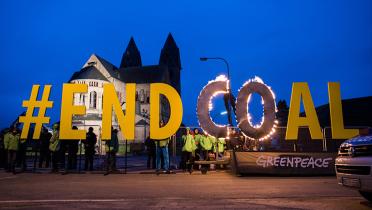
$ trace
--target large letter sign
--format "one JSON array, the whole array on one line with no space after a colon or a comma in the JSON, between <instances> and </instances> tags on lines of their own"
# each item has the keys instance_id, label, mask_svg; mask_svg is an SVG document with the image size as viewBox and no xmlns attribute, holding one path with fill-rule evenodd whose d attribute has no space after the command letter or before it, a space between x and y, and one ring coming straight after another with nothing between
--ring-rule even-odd
<instances>
[{"instance_id":1,"label":"large letter sign","mask_svg":"<svg viewBox=\"0 0 372 210\"><path fill-rule=\"evenodd\" d=\"M313 102L310 92L309 88L306 82L294 82L292 88L292 93L290 105L286 135L286 140L297 140L298 136L298 131L299 127L304 126L308 127L310 131L311 137L313 139L322 139L323 136L321 130L317 115ZM306 117L300 117L300 106L301 100L302 98L305 113Z\"/></svg>"},{"instance_id":2,"label":"large letter sign","mask_svg":"<svg viewBox=\"0 0 372 210\"><path fill-rule=\"evenodd\" d=\"M212 107L212 103L211 102L213 98L219 94L224 94L228 93L228 81L226 77L222 75L218 77L214 80L209 82L203 89L200 94L198 98L197 105L197 114L200 126L206 132L210 135L217 137L226 137L228 132L226 125L218 125L213 122L210 116L209 112Z\"/></svg>"},{"instance_id":3,"label":"large letter sign","mask_svg":"<svg viewBox=\"0 0 372 210\"><path fill-rule=\"evenodd\" d=\"M62 96L61 113L60 128L60 132L59 137L62 139L85 139L86 137L86 132L83 130L73 130L71 125L72 123L72 116L75 115L84 115L86 110L86 107L81 105L77 106L73 105L73 99L74 93L86 93L89 87L85 84L64 84L63 87Z\"/></svg>"},{"instance_id":4,"label":"large letter sign","mask_svg":"<svg viewBox=\"0 0 372 210\"><path fill-rule=\"evenodd\" d=\"M166 84L160 83L154 83L150 85L150 138L156 140L161 140L167 138L177 132L178 129L182 122L183 111L182 106L182 102L180 97L177 91L171 86ZM167 123L164 127L159 128L160 108L160 94L166 97L169 103L170 107L170 115L169 119Z\"/></svg>"},{"instance_id":5,"label":"large letter sign","mask_svg":"<svg viewBox=\"0 0 372 210\"><path fill-rule=\"evenodd\" d=\"M332 138L335 139L345 139L353 137L359 134L359 130L357 129L346 129L345 130L344 125L341 100L340 88L340 84L336 82L329 82L328 85L329 100L330 110L331 122Z\"/></svg>"},{"instance_id":6,"label":"large letter sign","mask_svg":"<svg viewBox=\"0 0 372 210\"><path fill-rule=\"evenodd\" d=\"M260 78L256 77L252 80L247 81L240 90L236 103L236 117L238 122L238 126L246 137L253 139L263 140L272 135L275 131L276 122L275 118L276 106L274 94L268 86L264 84ZM218 125L213 122L210 116L209 111L212 105L211 102L212 98L219 94L224 94L228 93L229 82L226 77L220 76L208 83L203 89L198 97L197 108L197 113L200 125L204 131L213 136L218 137L224 137L228 136L228 127L225 125ZM256 126L252 125L250 116L247 107L252 93L258 93L263 98L264 114L261 124Z\"/></svg>"},{"instance_id":7,"label":"large letter sign","mask_svg":"<svg viewBox=\"0 0 372 210\"><path fill-rule=\"evenodd\" d=\"M271 136L275 131L275 122L276 124L275 116L276 108L275 97L273 93L269 87L263 83L263 82L260 78L256 77L256 78L245 83L239 91L236 103L236 115L238 126L245 135L251 138L256 139L262 140L267 138ZM251 118L249 112L248 104L250 100L252 93L258 93L262 97L263 109L263 117L260 125L254 126L251 122Z\"/></svg>"},{"instance_id":8,"label":"large letter sign","mask_svg":"<svg viewBox=\"0 0 372 210\"><path fill-rule=\"evenodd\" d=\"M270 87L265 84L259 77L255 77L254 79L247 81L239 91L236 103L236 113L237 125L245 136L251 139L260 140L264 140L270 138L275 132L277 122L275 114L276 110L275 96ZM293 85L285 140L298 140L298 129L303 126L309 128L312 139L323 139L322 129L321 129L313 102L307 82L294 82ZM216 137L229 137L228 126L215 124L211 118L209 112L212 106L211 102L212 98L219 94L227 94L229 91L229 81L226 77L222 75L211 81L205 86L198 97L197 106L197 114L200 126L206 133ZM335 139L346 139L358 135L359 131L356 129L345 129L344 127L339 83L332 82L328 83L330 111L332 130L332 137ZM252 125L251 118L249 112L249 103L252 93L257 93L262 97L263 111L263 117L260 125ZM300 108L301 100L303 103L305 116L300 116Z\"/></svg>"},{"instance_id":9,"label":"large letter sign","mask_svg":"<svg viewBox=\"0 0 372 210\"><path fill-rule=\"evenodd\" d=\"M113 84L104 84L103 88L104 90L103 106L102 123L102 140L107 140L111 139L111 131L112 115L112 111L114 111L118 120L119 127L122 131L123 137L128 140L134 140L134 136L135 128L134 130L135 118L135 100L136 84L132 83L128 83L126 86L126 113L124 114L121 108L121 105L117 96L115 88Z\"/></svg>"},{"instance_id":10,"label":"large letter sign","mask_svg":"<svg viewBox=\"0 0 372 210\"><path fill-rule=\"evenodd\" d=\"M243 134L250 139L261 140L269 139L275 132L277 126L275 94L258 76L245 83L239 91L235 104L235 110L237 125ZM175 134L182 122L183 111L181 98L176 90L171 85L160 83L152 83L150 87L150 138L156 140L163 140ZM111 140L111 127L114 113L115 114L124 139L134 141L135 133L136 108L135 104L136 84L132 83L126 84L126 108L124 113L117 96L114 84L103 84L103 92L102 121L102 140ZM320 140L324 138L317 114L310 92L308 84L304 82L293 82L285 140L298 140L299 127L307 127L310 131L311 139ZM207 134L219 138L229 137L229 125L217 125L211 118L210 113L213 106L212 99L219 94L230 94L229 81L223 74L207 84L200 93L197 103L197 115L200 126ZM86 109L85 105L74 105L74 93L87 93L89 87L85 84L63 84L60 126L60 138L64 140L86 138L85 130L75 130L71 128L73 115L86 115ZM26 138L31 123L35 123L34 139L40 134L41 125L49 122L49 118L45 116L46 108L52 107L54 101L49 101L50 85L46 86L41 100L37 100L39 85L35 85L31 92L30 100L22 103L27 109L26 116L20 116L19 121L25 125L20 138ZM340 89L340 84L335 82L328 82L328 88L332 139L348 139L359 134L358 129L346 129L344 125ZM253 125L249 111L249 102L253 93L258 93L262 97L263 115L260 125ZM164 127L158 126L161 119L161 103L165 100L169 101L170 115ZM32 114L27 114L34 112L34 108L40 108L38 117ZM302 116L300 106L303 102L304 111Z\"/></svg>"}]
</instances>

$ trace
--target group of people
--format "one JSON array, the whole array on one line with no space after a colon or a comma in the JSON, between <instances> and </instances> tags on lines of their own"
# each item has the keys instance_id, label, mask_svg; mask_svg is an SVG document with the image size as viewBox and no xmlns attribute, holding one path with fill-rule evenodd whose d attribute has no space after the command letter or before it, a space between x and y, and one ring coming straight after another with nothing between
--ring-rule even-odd
<instances>
[{"instance_id":1,"label":"group of people","mask_svg":"<svg viewBox=\"0 0 372 210\"><path fill-rule=\"evenodd\" d=\"M68 171L77 169L77 164L79 148L79 140L69 140L61 141L59 137L59 124L54 124L52 134L44 127L42 129L39 140L34 140L33 148L33 152L39 154L38 163L39 168L49 168L51 162L51 172L55 173L59 171L59 169L64 168L64 173L67 173ZM7 172L11 172L15 174L17 165L21 167L20 173L21 172L27 169L26 155L27 149L26 139L20 139L20 131L16 126L12 126L0 136L0 167L5 168ZM82 141L84 146L85 162L85 170L93 170L93 163L95 152L95 146L97 142L97 138L91 126L87 134L86 140ZM73 129L78 129L74 125ZM66 162L66 152L68 154Z\"/></svg>"},{"instance_id":2,"label":"group of people","mask_svg":"<svg viewBox=\"0 0 372 210\"><path fill-rule=\"evenodd\" d=\"M216 159L216 155L221 158L225 150L226 144L225 138L216 138L206 133L200 133L198 128L191 130L190 128L186 128L186 132L182 137L182 154L181 158L180 167L181 168L186 171L192 172L193 168L193 164L195 160L207 160ZM147 169L156 169L156 173L159 173L162 169L164 173L171 173L169 165L169 151L168 151L170 140L169 138L161 140L153 140L149 137L145 140L145 144L147 151L148 156L147 161ZM159 126L163 126L163 122L161 122Z\"/></svg>"},{"instance_id":3,"label":"group of people","mask_svg":"<svg viewBox=\"0 0 372 210\"><path fill-rule=\"evenodd\" d=\"M46 168L50 167L49 166L49 162L51 159L52 167L51 173L58 173L61 168L64 168L64 174L71 170L77 170L77 163L79 148L80 139L72 140L61 140L59 136L59 124L54 124L52 134L49 133L47 129L43 129L41 134L40 143L41 144L40 149L39 167L42 168L44 163ZM91 171L93 170L93 166L95 151L95 147L97 142L97 138L93 131L93 127L89 127L88 131L86 135L86 139L82 142L84 146L84 151L85 161L84 168L87 172L89 170ZM78 128L74 125L72 129L77 130ZM67 152L67 162L65 158Z\"/></svg>"},{"instance_id":4,"label":"group of people","mask_svg":"<svg viewBox=\"0 0 372 210\"><path fill-rule=\"evenodd\" d=\"M186 128L186 133L182 137L183 146L182 149L182 155L180 167L184 170L188 170L191 173L193 169L193 164L195 160L209 160L223 157L224 151L225 151L226 143L225 138L216 138L212 136L207 134L206 132L202 133L199 132L199 129L195 128L193 131L189 128Z\"/></svg>"},{"instance_id":5,"label":"group of people","mask_svg":"<svg viewBox=\"0 0 372 210\"><path fill-rule=\"evenodd\" d=\"M77 170L78 160L78 153L84 151L84 170L91 171L94 169L94 160L96 149L97 137L90 126L86 135L86 140L80 142L80 140L61 140L59 137L59 124L53 124L53 132L49 132L44 126L41 132L39 140L36 140L36 154L39 154L38 163L39 168L49 168L51 162L51 173L57 173L61 168L65 174L71 170ZM186 171L192 172L195 160L212 160L223 157L225 148L232 149L237 148L241 145L241 141L233 130L229 139L221 138L216 138L206 133L202 133L196 128L192 130L188 127L185 133L182 137L182 152L180 168ZM15 127L11 127L4 135L0 135L0 167L4 168L9 172L17 173L15 169L18 164L22 171L26 170L26 140L20 138L20 131ZM170 138L159 140L153 140L148 137L144 142L148 152L147 169L156 169L156 172L171 173L168 148L170 143ZM105 141L106 163L106 174L117 171L116 162L116 155L119 150L118 131L112 127L111 132L111 139ZM160 127L164 127L164 122L160 121ZM78 145L84 145L83 149ZM73 129L78 129L74 125Z\"/></svg>"}]
</instances>

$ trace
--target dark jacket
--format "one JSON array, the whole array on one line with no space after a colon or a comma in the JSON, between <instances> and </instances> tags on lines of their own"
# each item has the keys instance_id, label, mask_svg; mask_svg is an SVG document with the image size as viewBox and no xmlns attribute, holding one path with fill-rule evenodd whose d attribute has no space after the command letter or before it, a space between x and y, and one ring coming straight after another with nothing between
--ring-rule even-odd
<instances>
[{"instance_id":1,"label":"dark jacket","mask_svg":"<svg viewBox=\"0 0 372 210\"><path fill-rule=\"evenodd\" d=\"M86 135L86 140L82 142L84 142L84 147L85 151L94 152L95 150L95 146L97 142L97 138L95 133L91 132L88 132Z\"/></svg>"},{"instance_id":2,"label":"dark jacket","mask_svg":"<svg viewBox=\"0 0 372 210\"><path fill-rule=\"evenodd\" d=\"M148 152L154 152L156 148L156 146L155 141L149 138L148 137L145 141L145 145Z\"/></svg>"}]
</instances>

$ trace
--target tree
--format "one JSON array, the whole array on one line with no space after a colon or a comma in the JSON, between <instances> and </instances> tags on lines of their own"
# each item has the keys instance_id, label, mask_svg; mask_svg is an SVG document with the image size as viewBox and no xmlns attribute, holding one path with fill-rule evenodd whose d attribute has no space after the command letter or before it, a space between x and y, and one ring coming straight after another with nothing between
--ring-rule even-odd
<instances>
[{"instance_id":1,"label":"tree","mask_svg":"<svg viewBox=\"0 0 372 210\"><path fill-rule=\"evenodd\" d=\"M276 114L276 117L278 121L278 125L281 126L287 126L288 116L289 112L289 108L285 100L279 100L277 104L277 108L278 110Z\"/></svg>"}]
</instances>

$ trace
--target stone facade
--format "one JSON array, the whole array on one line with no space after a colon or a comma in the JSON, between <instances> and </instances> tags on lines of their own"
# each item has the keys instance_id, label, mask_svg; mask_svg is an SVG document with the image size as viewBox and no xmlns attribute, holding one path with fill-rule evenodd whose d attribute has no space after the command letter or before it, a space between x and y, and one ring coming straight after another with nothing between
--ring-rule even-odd
<instances>
[{"instance_id":1,"label":"stone facade","mask_svg":"<svg viewBox=\"0 0 372 210\"><path fill-rule=\"evenodd\" d=\"M170 84L180 93L180 70L181 70L178 47L175 43L171 34L169 34L166 42L161 52L159 64L150 66L142 66L140 54L132 37L123 55L122 61L119 68L97 55L93 53L80 70L74 73L69 82L72 83L88 84L88 92L84 94L75 93L74 100L74 105L85 105L86 109L86 116L73 116L73 124L80 129L88 130L89 127L93 127L94 131L97 135L100 144L100 137L102 122L102 112L103 86L106 82L114 84L120 102L124 112L126 98L125 83L136 83L136 116L135 121L136 125L135 132L135 142L143 142L149 134L149 109L150 83L159 82ZM161 117L164 121L168 121L170 109L168 102L165 98L161 98ZM112 122L113 127L118 128L116 117L114 116ZM124 140L119 129L119 140Z\"/></svg>"}]
</instances>

